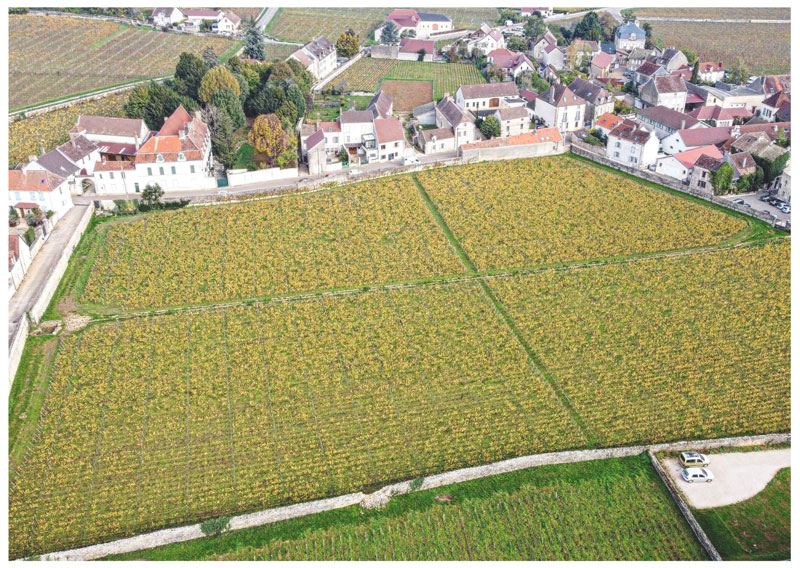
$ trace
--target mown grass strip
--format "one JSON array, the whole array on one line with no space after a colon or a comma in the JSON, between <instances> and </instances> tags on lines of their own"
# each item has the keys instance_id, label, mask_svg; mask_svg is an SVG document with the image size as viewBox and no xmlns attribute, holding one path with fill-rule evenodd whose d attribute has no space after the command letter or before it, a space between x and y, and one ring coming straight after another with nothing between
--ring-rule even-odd
<instances>
[{"instance_id":1,"label":"mown grass strip","mask_svg":"<svg viewBox=\"0 0 800 568\"><path fill-rule=\"evenodd\" d=\"M88 50L93 50L104 45L109 42L116 38L122 34L132 26L125 24L120 24L117 30L98 40L88 46Z\"/></svg>"}]
</instances>

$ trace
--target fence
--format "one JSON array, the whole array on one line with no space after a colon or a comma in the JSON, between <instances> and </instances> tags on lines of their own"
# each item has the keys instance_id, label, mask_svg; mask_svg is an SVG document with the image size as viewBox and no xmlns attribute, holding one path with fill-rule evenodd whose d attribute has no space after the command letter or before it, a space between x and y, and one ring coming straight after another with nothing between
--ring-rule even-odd
<instances>
[{"instance_id":1,"label":"fence","mask_svg":"<svg viewBox=\"0 0 800 568\"><path fill-rule=\"evenodd\" d=\"M572 152L578 155L637 177L704 200L737 212L759 219L779 228L786 228L786 225L776 224L776 220L768 213L760 211L734 203L730 200L725 199L712 195L695 191L671 178L649 171L632 168L609 159L593 151L586 149L587 144L572 141L571 146Z\"/></svg>"}]
</instances>

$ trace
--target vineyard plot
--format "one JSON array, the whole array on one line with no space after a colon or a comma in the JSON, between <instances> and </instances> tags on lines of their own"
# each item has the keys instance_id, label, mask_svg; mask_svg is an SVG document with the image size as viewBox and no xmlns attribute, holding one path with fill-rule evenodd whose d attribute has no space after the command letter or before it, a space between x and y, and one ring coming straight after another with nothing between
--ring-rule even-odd
<instances>
[{"instance_id":1,"label":"vineyard plot","mask_svg":"<svg viewBox=\"0 0 800 568\"><path fill-rule=\"evenodd\" d=\"M719 211L700 206L686 199L646 187L636 182L564 156L484 163L418 173L417 177L470 258L480 271L520 268L718 244L745 228L746 222Z\"/></svg>"},{"instance_id":2,"label":"vineyard plot","mask_svg":"<svg viewBox=\"0 0 800 568\"><path fill-rule=\"evenodd\" d=\"M490 286L511 315L530 347L540 358L601 445L610 446L788 431L790 426L790 345L789 240L778 243L570 270L552 270L524 276L491 279Z\"/></svg>"},{"instance_id":3,"label":"vineyard plot","mask_svg":"<svg viewBox=\"0 0 800 568\"><path fill-rule=\"evenodd\" d=\"M91 326L62 342L39 426L40 432L10 488L10 550L13 557L79 546L203 518L336 495L389 482L521 455L585 446L585 437L475 281L291 301L136 318Z\"/></svg>"},{"instance_id":4,"label":"vineyard plot","mask_svg":"<svg viewBox=\"0 0 800 568\"><path fill-rule=\"evenodd\" d=\"M197 208L151 215L144 220L119 224L109 229L104 250L92 269L82 301L134 309L269 296L439 277L464 273L464 267L433 220L410 177L404 177L365 183L333 191L210 208ZM249 218L249 224L232 223L237 218Z\"/></svg>"}]
</instances>

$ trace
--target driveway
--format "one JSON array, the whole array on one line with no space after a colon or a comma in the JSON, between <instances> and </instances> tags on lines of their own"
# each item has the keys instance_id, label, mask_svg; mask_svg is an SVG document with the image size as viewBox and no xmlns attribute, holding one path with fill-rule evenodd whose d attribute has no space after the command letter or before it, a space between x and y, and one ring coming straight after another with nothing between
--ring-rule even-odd
<instances>
[{"instance_id":1,"label":"driveway","mask_svg":"<svg viewBox=\"0 0 800 568\"><path fill-rule=\"evenodd\" d=\"M710 468L716 478L710 483L687 483L679 476L682 468L676 458L667 458L662 462L665 468L690 505L697 509L703 509L723 506L746 500L761 492L780 469L791 466L790 448L751 452L739 452L720 454L711 454L710 459Z\"/></svg>"},{"instance_id":2,"label":"driveway","mask_svg":"<svg viewBox=\"0 0 800 568\"><path fill-rule=\"evenodd\" d=\"M756 211L764 211L775 214L779 221L791 221L791 213L787 214L780 211L775 207L765 202L760 201L759 197L766 192L757 192L755 193L751 193L736 195L732 195L720 196L724 199L733 201L732 200L739 198L743 199L748 204Z\"/></svg>"},{"instance_id":3,"label":"driveway","mask_svg":"<svg viewBox=\"0 0 800 568\"><path fill-rule=\"evenodd\" d=\"M51 234L33 260L18 289L9 301L8 309L9 327L9 345L11 345L12 339L25 313L30 310L41 295L46 282L54 266L60 257L63 250L77 228L83 215L86 211L86 206L75 206L62 218L58 221Z\"/></svg>"}]
</instances>

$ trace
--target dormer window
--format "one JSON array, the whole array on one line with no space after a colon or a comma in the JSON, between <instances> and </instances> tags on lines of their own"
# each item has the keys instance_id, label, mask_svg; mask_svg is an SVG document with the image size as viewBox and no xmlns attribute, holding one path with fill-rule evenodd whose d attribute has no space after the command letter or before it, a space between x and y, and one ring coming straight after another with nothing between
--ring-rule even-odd
<instances>
[{"instance_id":1,"label":"dormer window","mask_svg":"<svg viewBox=\"0 0 800 568\"><path fill-rule=\"evenodd\" d=\"M164 162L164 160L163 155L159 153L158 155L157 153L156 161L159 162Z\"/></svg>"},{"instance_id":2,"label":"dormer window","mask_svg":"<svg viewBox=\"0 0 800 568\"><path fill-rule=\"evenodd\" d=\"M184 161L186 160L185 156L183 152L179 152L181 153L178 153L178 161Z\"/></svg>"}]
</instances>

